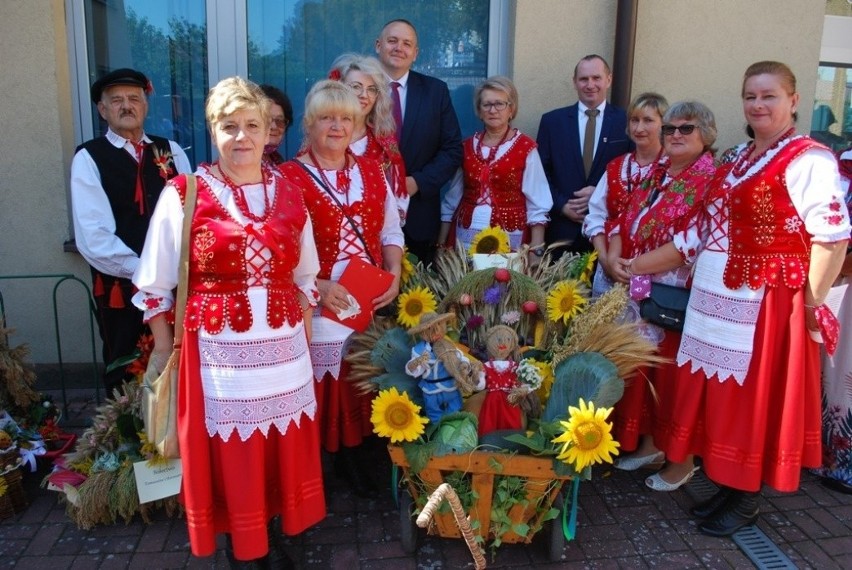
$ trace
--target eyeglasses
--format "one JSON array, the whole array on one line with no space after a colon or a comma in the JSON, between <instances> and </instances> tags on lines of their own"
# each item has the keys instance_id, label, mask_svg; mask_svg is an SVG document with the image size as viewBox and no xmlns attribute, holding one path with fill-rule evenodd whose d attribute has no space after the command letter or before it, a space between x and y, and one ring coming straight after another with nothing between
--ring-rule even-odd
<instances>
[{"instance_id":1,"label":"eyeglasses","mask_svg":"<svg viewBox=\"0 0 852 570\"><path fill-rule=\"evenodd\" d=\"M272 117L271 122L272 126L274 126L278 128L283 129L287 127L288 123L286 119L282 117Z\"/></svg>"},{"instance_id":2,"label":"eyeglasses","mask_svg":"<svg viewBox=\"0 0 852 570\"><path fill-rule=\"evenodd\" d=\"M347 85L358 95L362 95L365 91L369 97L377 97L379 91L377 87L373 85L369 86L365 88L361 83L352 83Z\"/></svg>"},{"instance_id":3,"label":"eyeglasses","mask_svg":"<svg viewBox=\"0 0 852 570\"><path fill-rule=\"evenodd\" d=\"M503 111L511 105L511 102L507 101L495 101L493 102L488 102L480 103L480 109L487 111L494 109L498 111Z\"/></svg>"},{"instance_id":4,"label":"eyeglasses","mask_svg":"<svg viewBox=\"0 0 852 570\"><path fill-rule=\"evenodd\" d=\"M697 127L697 125L691 124L684 124L679 126L669 125L663 125L661 129L663 136L669 136L674 135L675 131L679 131L681 135L687 136L693 133L693 132Z\"/></svg>"}]
</instances>

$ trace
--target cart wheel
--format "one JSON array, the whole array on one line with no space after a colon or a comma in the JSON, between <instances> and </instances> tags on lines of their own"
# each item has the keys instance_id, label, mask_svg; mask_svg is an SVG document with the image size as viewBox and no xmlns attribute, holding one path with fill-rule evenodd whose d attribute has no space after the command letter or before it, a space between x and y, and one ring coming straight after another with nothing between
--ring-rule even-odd
<instances>
[{"instance_id":1,"label":"cart wheel","mask_svg":"<svg viewBox=\"0 0 852 570\"><path fill-rule=\"evenodd\" d=\"M552 507L560 510L560 514L557 518L550 521L549 561L553 562L557 562L561 560L566 542L561 523L562 516L561 512L564 507L564 500L562 490L557 495L553 503Z\"/></svg>"},{"instance_id":2,"label":"cart wheel","mask_svg":"<svg viewBox=\"0 0 852 570\"><path fill-rule=\"evenodd\" d=\"M413 554L417 548L417 530L415 521L413 515L414 502L408 490L402 488L399 492L400 535L403 551L407 554Z\"/></svg>"}]
</instances>

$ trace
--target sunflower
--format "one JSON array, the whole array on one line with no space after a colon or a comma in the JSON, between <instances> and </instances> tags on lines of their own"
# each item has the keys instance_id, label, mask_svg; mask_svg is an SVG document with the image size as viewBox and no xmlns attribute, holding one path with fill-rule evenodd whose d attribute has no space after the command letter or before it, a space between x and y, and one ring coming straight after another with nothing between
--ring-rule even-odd
<instances>
[{"instance_id":1,"label":"sunflower","mask_svg":"<svg viewBox=\"0 0 852 570\"><path fill-rule=\"evenodd\" d=\"M612 425L606 421L613 408L599 408L595 411L594 402L589 402L588 407L583 399L579 399L579 408L569 406L569 420L559 422L565 431L551 441L557 444L563 444L560 453L556 458L568 464L572 464L578 472L595 463L612 463L613 459L612 455L618 455L619 443L613 439L611 432Z\"/></svg>"},{"instance_id":2,"label":"sunflower","mask_svg":"<svg viewBox=\"0 0 852 570\"><path fill-rule=\"evenodd\" d=\"M598 257L598 251L593 251L585 256L584 262L579 277L580 281L590 287L595 263Z\"/></svg>"},{"instance_id":3,"label":"sunflower","mask_svg":"<svg viewBox=\"0 0 852 570\"><path fill-rule=\"evenodd\" d=\"M415 268L413 263L409 257L407 250L403 252L401 267L401 278L400 280L403 285L407 284L410 279L411 279L415 272Z\"/></svg>"},{"instance_id":4,"label":"sunflower","mask_svg":"<svg viewBox=\"0 0 852 570\"><path fill-rule=\"evenodd\" d=\"M536 390L543 406L549 398L554 381L554 376L552 367L550 362L533 359L526 359L538 369L538 372L542 379L541 386Z\"/></svg>"},{"instance_id":5,"label":"sunflower","mask_svg":"<svg viewBox=\"0 0 852 570\"><path fill-rule=\"evenodd\" d=\"M426 287L420 286L409 290L401 294L398 299L398 315L397 319L400 324L408 328L412 327L418 324L422 315L428 312L434 312L437 307L437 303L433 293Z\"/></svg>"},{"instance_id":6,"label":"sunflower","mask_svg":"<svg viewBox=\"0 0 852 570\"><path fill-rule=\"evenodd\" d=\"M562 320L565 325L569 320L581 312L588 301L580 292L579 283L575 280L566 280L558 283L548 295L547 300L547 311L548 317L551 321L556 322Z\"/></svg>"},{"instance_id":7,"label":"sunflower","mask_svg":"<svg viewBox=\"0 0 852 570\"><path fill-rule=\"evenodd\" d=\"M372 403L372 410L371 421L374 426L374 432L381 437L389 437L392 444L404 441L413 441L424 433L424 426L429 420L419 415L420 407L413 403L405 392L400 394L395 387L381 391Z\"/></svg>"},{"instance_id":8,"label":"sunflower","mask_svg":"<svg viewBox=\"0 0 852 570\"><path fill-rule=\"evenodd\" d=\"M485 228L476 234L467 252L471 255L478 254L501 254L510 253L509 236L503 229L498 226Z\"/></svg>"}]
</instances>

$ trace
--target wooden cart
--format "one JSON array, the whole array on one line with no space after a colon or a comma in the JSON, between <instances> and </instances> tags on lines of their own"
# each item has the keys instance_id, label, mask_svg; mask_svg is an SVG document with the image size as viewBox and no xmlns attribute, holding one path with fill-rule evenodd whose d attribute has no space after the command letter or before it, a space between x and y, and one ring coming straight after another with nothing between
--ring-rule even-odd
<instances>
[{"instance_id":1,"label":"wooden cart","mask_svg":"<svg viewBox=\"0 0 852 570\"><path fill-rule=\"evenodd\" d=\"M477 496L473 501L468 516L475 528L475 532L486 541L493 537L490 531L495 478L501 476L513 476L523 478L527 505L515 504L508 513L513 524L525 523L530 530L523 536L509 530L501 536L502 543L529 543L544 525L545 514L551 507L561 510L563 506L562 487L571 477L556 474L552 467L552 460L548 458L477 451L431 458L426 466L417 476L426 486L426 496L421 499L422 491L412 480L410 469L402 447L389 444L388 449L393 463L402 469L408 484L400 493L400 503L401 539L404 550L412 554L416 549L417 532L414 520L414 509L418 501L422 503L445 479L448 474L456 471L471 475L471 485ZM446 538L461 538L461 533L451 512L438 512L427 532ZM560 560L566 539L557 518L550 525L550 537L549 554L552 561Z\"/></svg>"}]
</instances>

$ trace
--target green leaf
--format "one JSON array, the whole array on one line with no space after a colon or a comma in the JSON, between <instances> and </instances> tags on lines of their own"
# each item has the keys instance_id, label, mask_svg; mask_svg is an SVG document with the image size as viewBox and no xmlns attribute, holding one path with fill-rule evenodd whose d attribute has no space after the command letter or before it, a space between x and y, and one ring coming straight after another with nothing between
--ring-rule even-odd
<instances>
[{"instance_id":1,"label":"green leaf","mask_svg":"<svg viewBox=\"0 0 852 570\"><path fill-rule=\"evenodd\" d=\"M503 464L498 461L493 457L489 457L488 464L491 470L497 473L502 473L503 469L504 469Z\"/></svg>"},{"instance_id":2,"label":"green leaf","mask_svg":"<svg viewBox=\"0 0 852 570\"><path fill-rule=\"evenodd\" d=\"M560 510L555 508L550 508L547 512L543 514L541 521L544 522L557 518L560 514Z\"/></svg>"},{"instance_id":3,"label":"green leaf","mask_svg":"<svg viewBox=\"0 0 852 570\"><path fill-rule=\"evenodd\" d=\"M425 468L433 453L432 447L429 443L425 444L409 442L405 442L402 446L407 460L413 473L418 474Z\"/></svg>"},{"instance_id":4,"label":"green leaf","mask_svg":"<svg viewBox=\"0 0 852 570\"><path fill-rule=\"evenodd\" d=\"M596 407L611 407L623 396L624 382L618 375L616 366L600 353L590 352L580 352L569 357L556 366L554 373L554 382L549 399L542 415L542 422L548 422L560 419L567 419L569 406L577 406L581 398L587 402L594 402Z\"/></svg>"},{"instance_id":5,"label":"green leaf","mask_svg":"<svg viewBox=\"0 0 852 570\"><path fill-rule=\"evenodd\" d=\"M137 348L132 354L120 357L115 360L105 367L105 372L108 373L120 368L126 367L133 362L138 359L141 353Z\"/></svg>"},{"instance_id":6,"label":"green leaf","mask_svg":"<svg viewBox=\"0 0 852 570\"><path fill-rule=\"evenodd\" d=\"M518 535L524 537L529 533L530 529L529 525L525 523L519 523L512 526L512 531Z\"/></svg>"}]
</instances>

